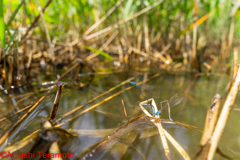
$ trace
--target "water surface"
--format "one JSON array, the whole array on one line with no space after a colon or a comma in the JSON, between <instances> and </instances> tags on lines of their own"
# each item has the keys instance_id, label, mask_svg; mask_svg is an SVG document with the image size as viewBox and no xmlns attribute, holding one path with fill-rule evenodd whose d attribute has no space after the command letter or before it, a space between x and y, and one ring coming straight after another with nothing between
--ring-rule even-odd
<instances>
[{"instance_id":1,"label":"water surface","mask_svg":"<svg viewBox=\"0 0 240 160\"><path fill-rule=\"evenodd\" d=\"M67 82L61 98L57 115L58 123L63 122L78 114L84 110L95 105L105 100L106 101L98 105L93 109L64 124L62 128L66 129L81 130L86 130L88 134L75 137L64 143L61 148L62 152L71 152L75 154L75 159L80 158L85 159L90 158L82 155L84 151L92 145L99 141L113 131L122 126L126 123L126 119L122 105L123 100L129 118L133 118L143 114L137 105L144 100L136 86L108 100L105 99L131 86L131 84L127 83L89 104L65 118L61 119L62 116L75 108L84 104L95 97L101 94L131 77L135 77L133 81L138 82L143 81L157 73L155 72L142 72L134 73L124 72L112 74L104 76L95 76L93 82L88 86L81 89L74 87L71 82ZM225 89L230 78L225 75L212 75L209 79L205 74L197 78L193 78L187 73L170 74L165 72L157 71L160 75L139 86L144 94L147 98L154 98L158 106L161 101L170 99L176 93L185 97L184 101L171 109L171 116L173 120L197 127L203 131L207 109L211 103L211 100L217 92L221 94L224 102L228 91ZM141 135L147 129L151 132L156 132L157 128L150 122L135 128L137 133L129 136L133 136L133 142L126 136L123 138L116 137L117 141L114 147L101 154L100 159L112 158L113 159L166 159L160 138L158 134L149 135L141 139ZM240 158L240 132L239 128L240 124L239 110L234 108L240 108L238 95L236 101L228 120L219 144L219 148L227 155L233 158ZM9 146L19 141L39 128L43 119L49 117L53 103L56 91L53 91L23 123L18 128L8 139ZM202 133L179 125L166 123L164 127L186 151L192 159L198 148ZM13 100L20 100L16 98L10 99L2 104L2 116L7 116L28 105L37 101L45 92L38 92L41 87L35 87L31 91L36 93L23 100L17 104L13 105ZM16 122L18 118L24 114L23 112L4 121L0 122L2 135L8 127ZM173 146L169 143L170 151L173 159L182 159L180 155ZM23 153L28 152L35 142L33 141L27 146L17 151ZM121 152L122 143L128 148L124 154L112 154ZM168 119L168 110L162 112L160 117ZM223 159L217 153L214 159ZM106 131L106 129L113 129L108 132L97 133L101 131ZM24 94L30 91L23 91Z\"/></svg>"}]
</instances>

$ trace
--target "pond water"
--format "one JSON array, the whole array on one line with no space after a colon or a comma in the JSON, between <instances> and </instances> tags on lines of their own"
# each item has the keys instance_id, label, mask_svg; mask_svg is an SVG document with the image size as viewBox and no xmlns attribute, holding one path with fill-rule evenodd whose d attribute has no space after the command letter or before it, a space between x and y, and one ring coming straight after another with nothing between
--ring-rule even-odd
<instances>
[{"instance_id":1,"label":"pond water","mask_svg":"<svg viewBox=\"0 0 240 160\"><path fill-rule=\"evenodd\" d=\"M124 133L121 137L115 136L111 136L114 142L102 146L104 152L98 152L96 156L94 150L99 141L103 138L108 138L110 134L127 123L123 108L122 101L124 102L129 120L132 119L144 113L139 108L138 103L145 100L137 88L133 87L129 89L132 85L128 83L124 84L112 91L79 109L72 114L67 116L66 113L86 103L92 99L132 77L134 82L140 82L149 78L157 74L158 75L139 86L146 98L155 98L157 106L161 101L168 100L176 93L185 97L183 102L171 108L171 116L173 120L179 122L197 127L203 131L207 109L211 103L211 100L217 92L222 95L222 105L227 95L228 91L225 89L230 79L228 75L212 75L209 79L206 75L202 75L196 78L192 78L189 73L169 73L161 71L152 71L150 72L134 72L136 73L125 72L115 73L104 76L95 76L93 81L90 85L80 89L73 87L70 82L66 83L61 98L57 115L58 124L64 123L61 128L66 129L77 130L81 133L77 136L69 139L61 145L61 153L69 152L74 153L74 159L166 159L164 152L162 143L158 133L157 127L151 122L135 124L134 130L128 133ZM54 90L37 108L30 116L28 116L8 139L1 149L9 147L40 128L42 120L49 117L54 100L56 90ZM219 147L223 153L235 159L240 159L240 110L240 100L238 95L234 106L231 112L219 144ZM163 123L163 126L169 133L185 150L192 159L196 154L202 133L176 124L168 123ZM23 91L17 95L13 95L2 103L1 116L8 116L32 103L34 103L47 91L39 92L43 87L35 86L29 92ZM0 122L1 130L0 134L3 135L7 128L14 124L26 111ZM168 142L172 159L183 159L169 141ZM15 151L19 153L28 153L36 140L32 140L28 145ZM161 113L161 118L169 119L167 110ZM216 153L215 159L224 159ZM35 94L26 96L27 92ZM91 107L94 109L88 111L86 109ZM34 151L42 150L41 147ZM90 147L90 151L86 150Z\"/></svg>"}]
</instances>

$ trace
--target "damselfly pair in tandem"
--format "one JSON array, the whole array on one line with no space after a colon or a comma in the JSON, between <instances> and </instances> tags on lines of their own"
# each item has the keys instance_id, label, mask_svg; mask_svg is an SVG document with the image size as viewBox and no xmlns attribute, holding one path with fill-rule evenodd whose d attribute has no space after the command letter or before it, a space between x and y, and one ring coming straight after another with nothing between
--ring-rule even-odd
<instances>
[{"instance_id":1,"label":"damselfly pair in tandem","mask_svg":"<svg viewBox=\"0 0 240 160\"><path fill-rule=\"evenodd\" d=\"M163 109L168 108L169 119L172 121L173 121L171 117L170 110L171 107L175 106L183 101L184 97L180 96L177 95L179 94L176 94L169 99L171 100L165 100L161 102L160 103L161 108L159 111L156 104L153 98L149 99L146 98L138 86L135 82L130 82L129 80L129 83L133 85L139 90L141 94L145 99L145 101L141 102L139 105L140 107L147 116L151 117L160 118L160 112L161 114ZM146 108L150 108L152 112L152 114L149 113ZM163 103L167 103L166 104L163 108L162 105Z\"/></svg>"}]
</instances>

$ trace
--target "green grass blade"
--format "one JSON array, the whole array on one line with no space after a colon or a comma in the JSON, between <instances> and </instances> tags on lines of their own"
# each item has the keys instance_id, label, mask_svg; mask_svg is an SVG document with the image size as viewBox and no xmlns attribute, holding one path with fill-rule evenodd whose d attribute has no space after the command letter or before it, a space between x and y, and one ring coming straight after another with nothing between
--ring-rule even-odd
<instances>
[{"instance_id":1,"label":"green grass blade","mask_svg":"<svg viewBox=\"0 0 240 160\"><path fill-rule=\"evenodd\" d=\"M14 39L16 35L17 31L16 29L15 31L9 42L5 51L5 55L6 54L8 50L10 47L10 46Z\"/></svg>"},{"instance_id":2,"label":"green grass blade","mask_svg":"<svg viewBox=\"0 0 240 160\"><path fill-rule=\"evenodd\" d=\"M103 56L111 60L114 59L107 53L94 48L87 46L84 45L83 47L94 52L98 53Z\"/></svg>"},{"instance_id":3,"label":"green grass blade","mask_svg":"<svg viewBox=\"0 0 240 160\"><path fill-rule=\"evenodd\" d=\"M128 0L126 6L125 4L124 17L126 19L128 17L131 10L132 5L133 1L134 0Z\"/></svg>"},{"instance_id":4,"label":"green grass blade","mask_svg":"<svg viewBox=\"0 0 240 160\"><path fill-rule=\"evenodd\" d=\"M18 40L17 45L17 49L20 45L21 39L21 34L22 36L21 31L19 31ZM21 27L22 29L22 24Z\"/></svg>"},{"instance_id":5,"label":"green grass blade","mask_svg":"<svg viewBox=\"0 0 240 160\"><path fill-rule=\"evenodd\" d=\"M2 47L5 47L5 25L4 21L3 8L3 0L0 0L0 38Z\"/></svg>"},{"instance_id":6,"label":"green grass blade","mask_svg":"<svg viewBox=\"0 0 240 160\"><path fill-rule=\"evenodd\" d=\"M22 0L21 2L14 11L10 18L9 19L7 23L7 25L8 27L13 19L14 19L20 8L23 4L25 0Z\"/></svg>"}]
</instances>

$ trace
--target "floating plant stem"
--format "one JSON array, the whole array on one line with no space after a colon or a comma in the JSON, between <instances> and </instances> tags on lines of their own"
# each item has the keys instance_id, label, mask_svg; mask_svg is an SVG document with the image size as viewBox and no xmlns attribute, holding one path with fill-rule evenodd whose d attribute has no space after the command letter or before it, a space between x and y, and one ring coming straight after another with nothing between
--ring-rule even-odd
<instances>
[{"instance_id":1,"label":"floating plant stem","mask_svg":"<svg viewBox=\"0 0 240 160\"><path fill-rule=\"evenodd\" d=\"M234 82L223 106L223 108L220 115L214 131L213 134L211 141L210 152L209 150L208 159L211 160L212 160L214 156L219 141L225 126L229 115L236 98L239 89L240 79L240 69L238 68L237 76L235 78Z\"/></svg>"},{"instance_id":2,"label":"floating plant stem","mask_svg":"<svg viewBox=\"0 0 240 160\"><path fill-rule=\"evenodd\" d=\"M63 84L58 87L58 88L54 102L50 116L50 120L53 120L55 118L58 108L61 96L62 91L65 84L63 82Z\"/></svg>"}]
</instances>

